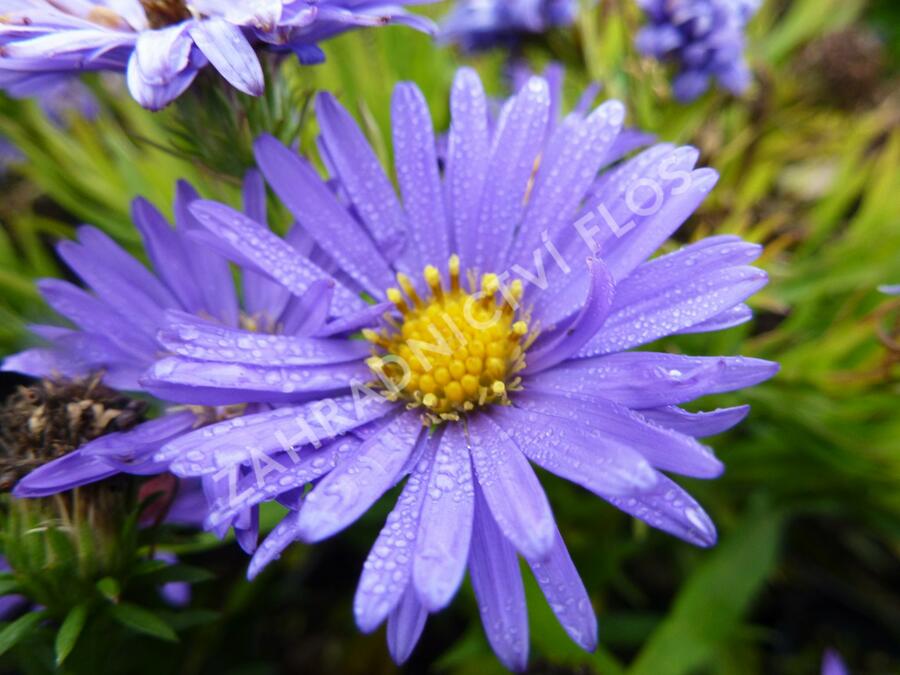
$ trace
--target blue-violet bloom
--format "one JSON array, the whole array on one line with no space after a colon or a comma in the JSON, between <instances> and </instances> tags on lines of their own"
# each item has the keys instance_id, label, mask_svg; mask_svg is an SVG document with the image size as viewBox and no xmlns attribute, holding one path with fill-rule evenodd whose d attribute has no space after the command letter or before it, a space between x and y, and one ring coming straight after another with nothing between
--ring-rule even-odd
<instances>
[{"instance_id":1,"label":"blue-violet bloom","mask_svg":"<svg viewBox=\"0 0 900 675\"><path fill-rule=\"evenodd\" d=\"M639 51L646 55L675 63L679 71L673 83L674 94L679 101L689 102L700 96L708 89L711 80L715 80L734 94L744 93L751 81L751 73L744 59L745 41L744 28L760 6L760 0L637 0L647 15L648 23L637 35L636 42Z\"/></svg>"},{"instance_id":2,"label":"blue-violet bloom","mask_svg":"<svg viewBox=\"0 0 900 675\"><path fill-rule=\"evenodd\" d=\"M120 390L147 393L140 378L165 353L164 347L157 339L171 312L205 324L263 332L303 333L307 312L301 299L293 298L281 286L249 270L243 274L243 294L238 294L228 261L202 242L206 232L190 212L190 205L200 197L188 183L178 182L174 207L176 230L171 227L159 210L141 197L133 202L132 215L155 271L150 270L95 227L85 226L78 229L78 242L64 241L57 246L58 254L88 287L87 291L65 280L45 279L37 283L46 303L75 326L34 325L32 331L49 344L6 357L1 369L38 377L77 378L102 371L104 384ZM155 461L153 456L165 442L206 423L248 412L247 406L220 405L213 395L206 406L170 406L166 414L125 432L107 434L31 472L16 485L13 495L19 498L39 498L68 490L121 473L150 476L166 472L168 463ZM244 203L247 217L266 224L265 186L259 172L249 172L244 182ZM232 523L221 523L220 535L234 524L240 544L251 551L255 548L258 524L256 508L241 513ZM287 238L304 253L313 252L313 244L296 229ZM207 479L202 486L210 500L220 498L224 485ZM198 491L191 485L180 486L177 502ZM269 409L266 405L251 407L250 411Z\"/></svg>"},{"instance_id":3,"label":"blue-violet bloom","mask_svg":"<svg viewBox=\"0 0 900 675\"><path fill-rule=\"evenodd\" d=\"M446 160L439 165L429 107L417 86L400 83L392 99L392 129L399 197L358 125L329 93L317 97L321 157L332 178L326 182L310 162L268 135L256 143L256 160L272 189L320 249L317 258L306 257L259 223L222 204L200 200L190 209L222 252L310 300L309 311L319 325L306 338L253 333L175 316L164 333L170 357L153 365L145 385L183 402L219 401L271 403L275 410L216 423L168 443L156 457L178 475L214 477L230 485L229 496L213 506L207 525L214 528L248 507L276 498L291 510L259 547L250 564L251 578L294 541L319 542L348 527L389 490L407 480L364 565L354 604L356 623L367 633L386 620L389 649L399 663L409 657L429 614L448 605L468 568L489 642L507 668L524 669L529 645L525 598L517 555L524 558L569 636L588 651L596 646L596 620L587 594L555 524L551 508L531 463L574 482L635 517L702 547L716 542L716 528L701 506L664 473L712 479L724 466L698 438L721 433L746 417L747 406L692 413L680 407L701 396L744 388L773 376L777 364L752 358L631 351L672 334L721 330L751 318L744 301L766 283L766 273L750 265L762 249L733 236L715 236L649 260L701 203L718 178L710 168L696 168L697 150L660 143L613 167L608 165L626 114L621 102L608 101L587 114L571 113L549 133L552 100L547 80L535 77L505 103L493 128L481 81L471 69L460 69L452 87Z\"/></svg>"},{"instance_id":4,"label":"blue-violet bloom","mask_svg":"<svg viewBox=\"0 0 900 675\"><path fill-rule=\"evenodd\" d=\"M355 0L258 0L250 3L231 0L169 0L0 0L0 86L18 96L35 95L49 83L85 71L126 71L128 87L133 97L144 107L157 111L185 92L201 69L211 64L236 90L258 96L264 88L264 75L254 47L281 53L294 52L303 63L320 63L325 57L317 43L350 29L401 22L422 30L432 31L431 22L406 12L402 6L428 0L365 1Z\"/></svg>"},{"instance_id":5,"label":"blue-violet bloom","mask_svg":"<svg viewBox=\"0 0 900 675\"><path fill-rule=\"evenodd\" d=\"M821 671L821 675L849 675L849 671L839 653L832 649L829 649L824 652Z\"/></svg>"},{"instance_id":6,"label":"blue-violet bloom","mask_svg":"<svg viewBox=\"0 0 900 675\"><path fill-rule=\"evenodd\" d=\"M579 0L459 0L442 23L441 32L443 39L457 43L464 49L470 51L486 49L498 46L511 47L525 36L542 34L552 28L569 26L573 23L578 11Z\"/></svg>"}]
</instances>

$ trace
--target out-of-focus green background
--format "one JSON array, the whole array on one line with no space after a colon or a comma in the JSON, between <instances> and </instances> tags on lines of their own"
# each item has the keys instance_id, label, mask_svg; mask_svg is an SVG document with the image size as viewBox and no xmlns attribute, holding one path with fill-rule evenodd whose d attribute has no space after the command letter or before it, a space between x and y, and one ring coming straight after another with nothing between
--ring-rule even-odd
<instances>
[{"instance_id":1,"label":"out-of-focus green background","mask_svg":"<svg viewBox=\"0 0 900 675\"><path fill-rule=\"evenodd\" d=\"M628 103L631 124L668 141L694 144L723 178L672 246L714 233L734 233L767 246L761 262L772 283L753 299L755 322L726 332L666 341L661 348L699 354L741 354L777 360L783 365L778 378L751 390L702 402L704 408L749 402L753 413L737 430L710 440L728 469L719 481L680 481L704 504L720 529L720 545L703 551L636 523L616 509L549 475L542 475L561 528L599 616L601 648L587 655L570 643L532 582L528 586L533 672L647 675L817 673L824 648L838 648L855 673L900 673L900 304L875 288L900 281L900 5L894 0L769 0L750 25L748 56L757 78L752 90L740 100L715 91L686 107L673 102L663 67L636 54L631 41L643 17L631 0L606 0L583 12L575 31L558 31L523 51L536 69L555 59L567 67L566 94L571 104L589 81L603 82L605 95ZM390 158L389 99L393 83L410 78L423 88L439 128L447 125L447 92L455 69L462 61L477 66L493 95L508 94L500 52L471 59L400 27L343 36L325 45L328 63L311 69L286 63L261 102L234 96L242 112L230 118L216 100L152 114L133 104L114 79L90 79L100 114L90 122L71 113L54 125L34 102L0 100L0 132L20 150L2 178L0 246L0 354L28 344L24 322L49 318L31 282L35 277L64 275L51 244L82 222L96 224L139 253L139 241L128 215L129 201L139 193L169 211L176 177L189 178L207 196L234 202L253 134L266 128L312 152L316 128L309 101L316 89L330 89L354 111L386 163ZM180 535L182 559L213 572L216 578L195 586L192 609L218 611L218 617L182 631L178 644L133 638L110 646L109 672L394 673L381 632L364 637L353 626L351 601L362 562L394 498L390 495L347 533L312 549L297 544L252 585L243 580L247 558L233 544ZM431 619L406 673L482 674L502 671L485 641L468 581L451 608ZM439 4L426 11L439 17L447 8Z\"/></svg>"}]
</instances>

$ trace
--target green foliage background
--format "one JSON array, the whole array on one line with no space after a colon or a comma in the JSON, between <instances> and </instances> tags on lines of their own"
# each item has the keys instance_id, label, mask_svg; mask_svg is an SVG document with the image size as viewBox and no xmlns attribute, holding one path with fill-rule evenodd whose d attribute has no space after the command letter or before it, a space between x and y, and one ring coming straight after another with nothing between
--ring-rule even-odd
<instances>
[{"instance_id":1,"label":"green foliage background","mask_svg":"<svg viewBox=\"0 0 900 675\"><path fill-rule=\"evenodd\" d=\"M702 402L704 407L750 402L753 413L738 429L711 442L728 467L724 477L713 482L683 481L720 526L720 544L702 551L641 525L562 481L543 475L558 521L599 614L601 648L585 655L569 642L534 585L528 586L533 672L647 675L815 673L824 647L839 648L855 673L900 673L900 436L897 302L876 292L879 284L900 283L900 91L898 85L900 7L891 0L769 0L751 25L749 54L758 82L743 100L713 92L688 107L672 101L663 68L636 55L630 41L642 17L629 0L606 0L583 12L575 32L555 33L523 50L537 70L551 58L567 66L566 93L571 102L592 79L628 104L631 124L669 141L697 144L704 163L721 172L721 183L680 235L682 242L715 233L734 233L767 246L761 264L771 275L771 284L753 300L757 321L721 334L669 340L660 348L691 353L742 354L780 361L780 376L751 390ZM502 53L470 59L399 27L344 36L325 45L328 62L312 69L285 63L259 102L224 92L153 115L141 109L109 81L91 80L103 110L95 122L71 117L64 131L50 123L32 102L0 101L0 129L25 155L5 179L0 211L0 352L9 353L28 343L24 323L49 318L31 282L36 277L64 275L50 245L83 221L101 227L139 254L139 241L128 214L130 200L140 194L169 209L176 177L189 178L205 196L234 202L253 136L264 128L313 152L316 127L308 102L317 89L330 89L355 113L386 163L390 161L389 100L394 82L413 79L424 90L439 129L447 125L447 89L461 60L474 64L496 96L506 93ZM161 643L131 635L89 648L109 650L104 672L393 673L382 632L362 637L352 625L351 598L362 562L392 500L390 496L348 533L313 550L298 545L252 585L242 580L246 561L233 544L179 534L167 546L215 577L194 587L193 620L165 619L180 630L178 643ZM468 586L449 610L433 618L406 671L459 674L502 672L483 636ZM883 62L861 85L822 57L860 31L876 31L884 46ZM38 634L4 656L11 668L47 672Z\"/></svg>"}]
</instances>

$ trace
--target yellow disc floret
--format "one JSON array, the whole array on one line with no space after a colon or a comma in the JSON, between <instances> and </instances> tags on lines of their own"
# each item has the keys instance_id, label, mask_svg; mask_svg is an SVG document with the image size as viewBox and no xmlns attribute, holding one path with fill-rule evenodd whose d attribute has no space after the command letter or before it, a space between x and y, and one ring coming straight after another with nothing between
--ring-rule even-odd
<instances>
[{"instance_id":1,"label":"yellow disc floret","mask_svg":"<svg viewBox=\"0 0 900 675\"><path fill-rule=\"evenodd\" d=\"M421 299L410 279L401 273L397 275L398 288L388 288L386 295L403 317L400 322L391 321L391 328L383 331L363 330L363 336L373 344L376 353L366 361L389 396L407 401L411 407L421 407L429 420L435 422L459 419L461 414L489 404L508 404L509 393L519 388L520 379L516 374L525 367L525 351L536 336L519 310L523 294L522 282L517 280L504 287L497 274L483 274L478 285L475 275L470 275L468 291L461 285L459 257L453 255L448 264L449 287L445 287L438 268L428 265L423 275L431 296Z\"/></svg>"}]
</instances>

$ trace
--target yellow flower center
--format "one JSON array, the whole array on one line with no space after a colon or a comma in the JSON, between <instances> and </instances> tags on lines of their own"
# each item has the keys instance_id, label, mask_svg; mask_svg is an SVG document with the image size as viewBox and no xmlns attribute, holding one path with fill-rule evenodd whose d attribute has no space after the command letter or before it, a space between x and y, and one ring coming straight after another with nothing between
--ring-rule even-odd
<instances>
[{"instance_id":1,"label":"yellow flower center","mask_svg":"<svg viewBox=\"0 0 900 675\"><path fill-rule=\"evenodd\" d=\"M379 332L367 329L362 333L375 347L375 354L367 362L391 398L406 400L411 407L423 407L430 422L458 420L461 414L492 403L508 404L508 393L520 388L521 379L516 374L525 367L525 351L535 338L526 321L518 317L523 291L521 280L504 287L495 273L481 276L479 291L475 273L468 273L469 291L460 286L460 259L454 255L449 260L449 288L444 287L439 271L433 266L425 267L424 276L432 297L421 299L407 276L397 275L399 287L387 289L387 296L403 316L401 322L390 320L390 328Z\"/></svg>"}]
</instances>

